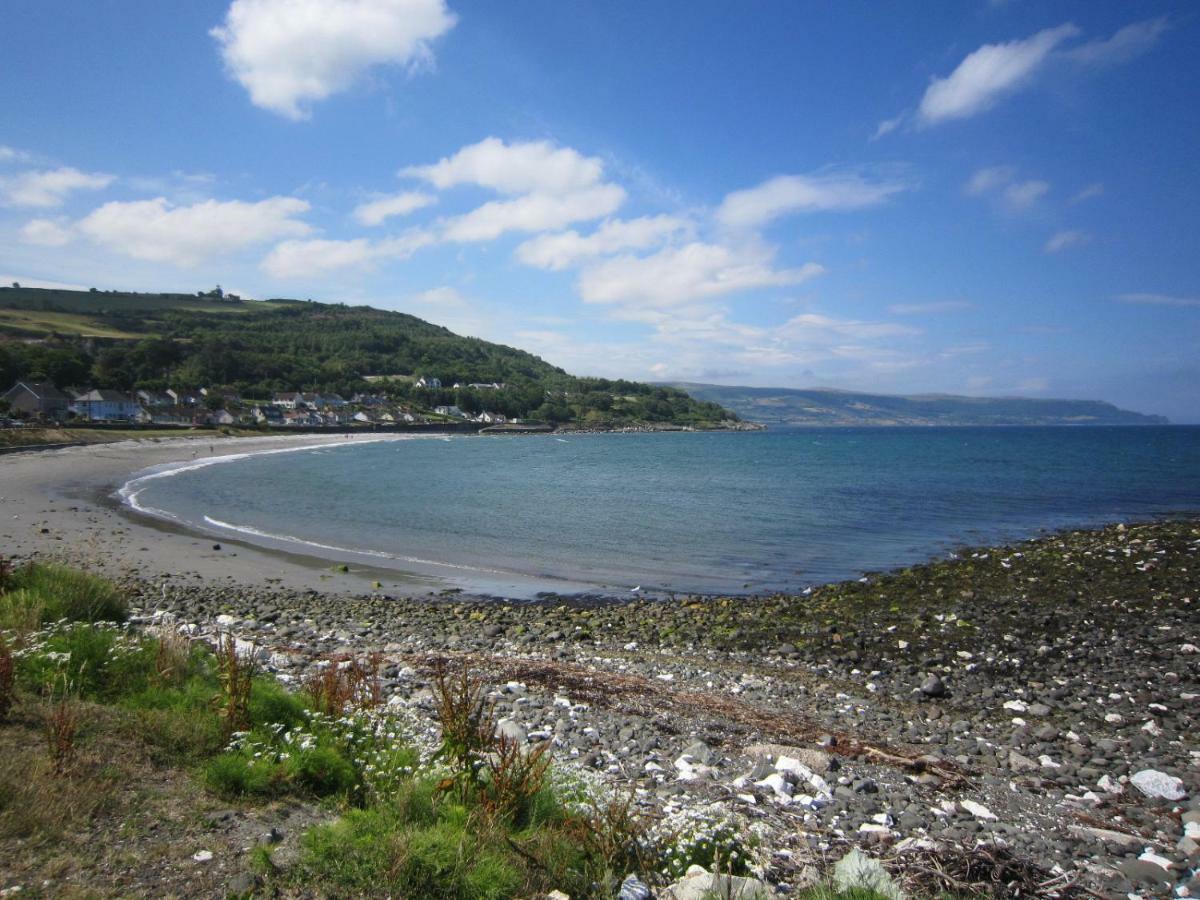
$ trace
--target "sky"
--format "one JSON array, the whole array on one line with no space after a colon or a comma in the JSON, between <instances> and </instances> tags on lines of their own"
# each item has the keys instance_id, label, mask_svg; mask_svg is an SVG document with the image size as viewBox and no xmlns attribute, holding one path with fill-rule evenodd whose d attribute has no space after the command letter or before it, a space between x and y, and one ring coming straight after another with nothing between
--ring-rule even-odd
<instances>
[{"instance_id":1,"label":"sky","mask_svg":"<svg viewBox=\"0 0 1200 900\"><path fill-rule=\"evenodd\" d=\"M1200 8L1189 2L963 0L898 3L579 0L88 0L0 0L6 39L0 74L0 281L129 290L225 290L256 298L297 297L402 310L467 334L530 350L576 374L764 386L1093 399L1200 423Z\"/></svg>"}]
</instances>

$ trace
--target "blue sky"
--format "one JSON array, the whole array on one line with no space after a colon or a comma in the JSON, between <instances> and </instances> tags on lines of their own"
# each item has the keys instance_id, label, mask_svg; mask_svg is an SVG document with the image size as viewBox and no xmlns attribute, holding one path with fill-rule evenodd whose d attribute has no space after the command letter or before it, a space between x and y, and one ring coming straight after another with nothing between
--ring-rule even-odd
<instances>
[{"instance_id":1,"label":"blue sky","mask_svg":"<svg viewBox=\"0 0 1200 900\"><path fill-rule=\"evenodd\" d=\"M464 2L460 0L92 0L2 0L7 44L0 79L0 279L150 291L224 288L255 297L294 296L404 310L459 331L529 349L578 374L758 385L1092 398L1200 422L1200 56L1200 18L1193 3L936 2L901 4L766 2Z\"/></svg>"}]
</instances>

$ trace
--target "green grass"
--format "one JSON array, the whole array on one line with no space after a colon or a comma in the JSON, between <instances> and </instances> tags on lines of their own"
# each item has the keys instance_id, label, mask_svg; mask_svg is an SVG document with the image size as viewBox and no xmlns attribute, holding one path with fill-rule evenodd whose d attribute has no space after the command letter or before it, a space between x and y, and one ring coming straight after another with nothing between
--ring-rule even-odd
<instances>
[{"instance_id":1,"label":"green grass","mask_svg":"<svg viewBox=\"0 0 1200 900\"><path fill-rule=\"evenodd\" d=\"M32 563L15 570L7 579L0 600L0 628L12 628L14 619L24 621L40 600L40 624L64 619L73 622L123 622L128 614L128 605L125 599L110 582L85 572L56 564Z\"/></svg>"},{"instance_id":2,"label":"green grass","mask_svg":"<svg viewBox=\"0 0 1200 900\"><path fill-rule=\"evenodd\" d=\"M105 325L86 315L44 311L7 309L0 309L0 333L7 331L37 334L72 334L84 337L94 337L114 339L136 339L144 335Z\"/></svg>"}]
</instances>

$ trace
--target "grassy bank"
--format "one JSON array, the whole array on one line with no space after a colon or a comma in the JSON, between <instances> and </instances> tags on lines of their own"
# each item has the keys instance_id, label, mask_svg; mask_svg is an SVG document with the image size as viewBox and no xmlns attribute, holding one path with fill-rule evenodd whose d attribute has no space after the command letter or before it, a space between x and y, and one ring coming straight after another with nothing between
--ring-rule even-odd
<instances>
[{"instance_id":1,"label":"grassy bank","mask_svg":"<svg viewBox=\"0 0 1200 900\"><path fill-rule=\"evenodd\" d=\"M0 569L0 861L0 889L20 884L28 896L223 893L227 894L479 898L531 897L562 889L573 897L612 897L631 872L652 884L664 884L694 864L726 872L747 872L756 850L751 839L723 823L694 822L689 829L664 830L639 817L632 802L554 763L547 743L528 748L501 735L486 684L466 670L435 671L433 696L440 730L433 736L402 707L383 703L378 658L332 658L293 692L256 670L262 650L229 637L210 646L172 630L130 627L125 599L111 583L79 571L51 564ZM220 868L212 858L213 834L232 806L240 817L288 810L305 827L285 860L269 838Z\"/></svg>"}]
</instances>

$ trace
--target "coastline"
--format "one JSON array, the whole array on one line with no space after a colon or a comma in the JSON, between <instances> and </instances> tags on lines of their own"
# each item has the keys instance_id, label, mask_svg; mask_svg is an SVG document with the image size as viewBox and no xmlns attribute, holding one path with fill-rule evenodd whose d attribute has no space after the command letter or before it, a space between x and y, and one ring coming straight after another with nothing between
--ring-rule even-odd
<instances>
[{"instance_id":1,"label":"coastline","mask_svg":"<svg viewBox=\"0 0 1200 900\"><path fill-rule=\"evenodd\" d=\"M799 596L644 598L608 603L597 597L515 602L419 588L394 596L369 589L369 572L330 572L326 561L212 539L120 510L111 494L138 471L204 454L297 448L311 435L280 441L112 445L13 455L0 459L0 552L21 558L64 558L117 579L135 605L135 624L170 627L212 641L218 632L235 635L285 684L298 685L331 660L379 653L385 695L431 727L430 674L443 660L459 661L495 684L498 709L529 742L549 740L562 763L588 770L621 794L637 790L639 810L651 817L719 815L754 824L768 853L763 874L771 884L803 885L830 858L858 845L904 872L906 853L943 852L991 840L1034 865L1041 881L1117 895L1187 883L1200 851L1180 830L1179 815L1200 815L1200 752L1195 749L1200 584L1200 519L1055 533L814 589ZM271 811L233 811L207 838L231 863L223 878L239 872L242 834ZM1180 781L1183 801L1144 795L1132 780L1148 770ZM823 778L817 798L796 775L795 760ZM198 878L190 855L166 863L181 878ZM293 849L301 834L286 827L285 847Z\"/></svg>"}]
</instances>

